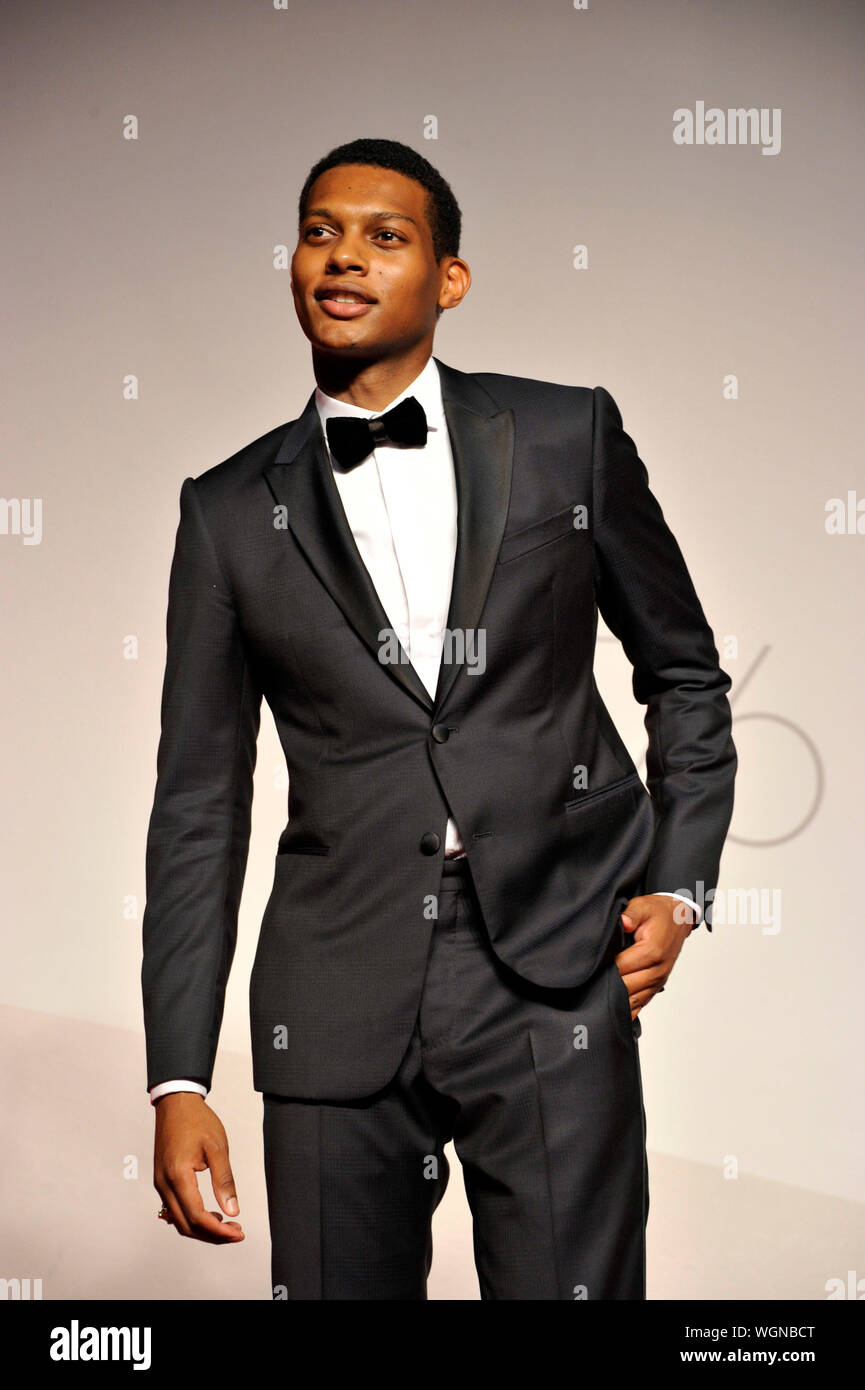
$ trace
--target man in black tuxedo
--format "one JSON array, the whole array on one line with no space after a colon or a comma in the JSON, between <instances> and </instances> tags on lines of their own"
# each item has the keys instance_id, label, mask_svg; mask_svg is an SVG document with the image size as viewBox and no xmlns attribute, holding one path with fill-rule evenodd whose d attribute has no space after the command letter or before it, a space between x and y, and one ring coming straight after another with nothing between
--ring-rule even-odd
<instances>
[{"instance_id":1,"label":"man in black tuxedo","mask_svg":"<svg viewBox=\"0 0 865 1390\"><path fill-rule=\"evenodd\" d=\"M451 1138L464 1169L483 1299L644 1299L648 1189L638 1043L640 1010L661 988L715 884L732 808L736 762L725 674L683 558L609 392L490 373L462 373L431 356L436 319L464 298L471 276L459 253L460 213L449 186L420 154L393 141L360 140L334 150L313 168L303 189L291 287L318 383L301 414L184 485L169 591L167 656L155 798L148 834L143 980L149 1090L156 1109L155 1183L166 1219L184 1235L215 1242L240 1240L225 1130L204 1099L210 1087L248 851L253 778L262 696L270 705L289 769L288 809L250 983L254 1086L262 1093L274 1298L425 1300L432 1216L449 1176L443 1147ZM625 647L649 736L647 790L594 684L593 662L598 610ZM194 1174L208 1166L221 1212L206 1213Z\"/></svg>"}]
</instances>

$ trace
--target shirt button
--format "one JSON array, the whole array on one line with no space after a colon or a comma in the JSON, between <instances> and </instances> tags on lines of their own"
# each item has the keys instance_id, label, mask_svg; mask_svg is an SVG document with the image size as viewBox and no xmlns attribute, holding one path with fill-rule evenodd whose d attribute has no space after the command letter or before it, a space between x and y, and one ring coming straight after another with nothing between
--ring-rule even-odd
<instances>
[{"instance_id":1,"label":"shirt button","mask_svg":"<svg viewBox=\"0 0 865 1390\"><path fill-rule=\"evenodd\" d=\"M423 853L427 855L433 855L437 853L441 844L440 836L434 832L426 832L422 837L420 841L420 848Z\"/></svg>"}]
</instances>

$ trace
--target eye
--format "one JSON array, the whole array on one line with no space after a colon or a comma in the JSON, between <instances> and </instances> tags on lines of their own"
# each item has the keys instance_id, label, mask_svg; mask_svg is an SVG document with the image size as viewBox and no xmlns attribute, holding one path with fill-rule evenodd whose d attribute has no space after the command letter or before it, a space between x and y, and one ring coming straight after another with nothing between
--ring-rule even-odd
<instances>
[{"instance_id":1,"label":"eye","mask_svg":"<svg viewBox=\"0 0 865 1390\"><path fill-rule=\"evenodd\" d=\"M316 224L307 228L305 235L308 236L318 232L324 232L328 230L326 227L320 224Z\"/></svg>"},{"instance_id":2,"label":"eye","mask_svg":"<svg viewBox=\"0 0 865 1390\"><path fill-rule=\"evenodd\" d=\"M394 238L398 241L404 239L394 231L388 228L384 228L377 232L375 236L389 236Z\"/></svg>"}]
</instances>

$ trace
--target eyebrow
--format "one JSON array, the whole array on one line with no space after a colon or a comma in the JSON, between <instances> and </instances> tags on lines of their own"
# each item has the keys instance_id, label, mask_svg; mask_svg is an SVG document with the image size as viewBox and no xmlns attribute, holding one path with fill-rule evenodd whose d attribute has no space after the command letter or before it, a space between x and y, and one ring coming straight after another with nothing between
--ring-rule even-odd
<instances>
[{"instance_id":1,"label":"eyebrow","mask_svg":"<svg viewBox=\"0 0 865 1390\"><path fill-rule=\"evenodd\" d=\"M381 220L388 219L406 221L417 227L416 220L407 215L385 210L373 212L368 215L367 221ZM306 209L304 218L311 216L322 216L334 219L336 215L329 209L322 207L315 207Z\"/></svg>"}]
</instances>

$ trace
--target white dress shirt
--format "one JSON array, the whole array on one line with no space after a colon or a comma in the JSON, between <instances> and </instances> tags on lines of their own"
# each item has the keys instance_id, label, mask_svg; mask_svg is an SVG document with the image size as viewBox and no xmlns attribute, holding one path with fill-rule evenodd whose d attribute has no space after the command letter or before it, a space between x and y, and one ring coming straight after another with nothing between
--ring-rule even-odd
<instances>
[{"instance_id":1,"label":"white dress shirt","mask_svg":"<svg viewBox=\"0 0 865 1390\"><path fill-rule=\"evenodd\" d=\"M360 463L344 473L328 453L348 523L391 626L431 697L435 695L450 601L457 536L457 497L455 473L437 366L431 355L421 372L403 392L380 410L370 410L332 398L316 388L315 403L326 442L325 420L337 415L369 419L382 414L412 395L425 410L428 429L426 445L411 447L380 444ZM190 1080L169 1080L151 1089L151 1103L173 1091L194 1091L206 1097L206 1087ZM465 852L454 820L447 818L445 856ZM689 904L700 918L700 906L682 894L664 893Z\"/></svg>"}]
</instances>

